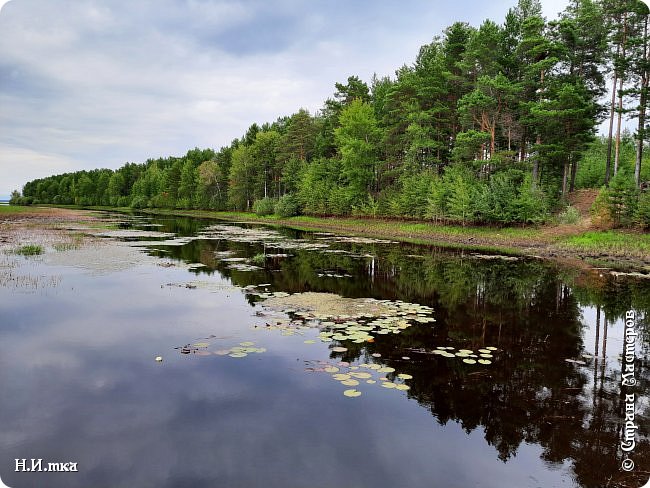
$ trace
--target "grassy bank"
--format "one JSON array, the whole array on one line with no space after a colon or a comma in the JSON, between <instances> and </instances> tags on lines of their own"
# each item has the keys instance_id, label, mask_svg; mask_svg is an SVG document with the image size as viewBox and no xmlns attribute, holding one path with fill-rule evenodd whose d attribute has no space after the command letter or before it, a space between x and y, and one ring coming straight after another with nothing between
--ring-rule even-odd
<instances>
[{"instance_id":1,"label":"grassy bank","mask_svg":"<svg viewBox=\"0 0 650 488\"><path fill-rule=\"evenodd\" d=\"M286 226L302 230L332 232L353 235L385 238L405 242L519 255L533 255L573 262L577 264L583 263L600 264L605 263L609 266L628 269L650 269L650 234L631 231L617 230L602 231L592 229L585 220L575 225L549 225L534 227L479 227L448 225L400 220L301 216L286 218L274 216L258 216L254 213L166 209L145 209L139 211L147 214L182 216L217 219L235 222L262 223L267 225ZM2 213L34 211L34 207L3 207ZM124 212L133 212L128 208L94 207L88 209Z\"/></svg>"},{"instance_id":2,"label":"grassy bank","mask_svg":"<svg viewBox=\"0 0 650 488\"><path fill-rule=\"evenodd\" d=\"M650 234L624 230L606 231L592 230L584 221L575 225L549 225L534 227L479 227L443 225L427 222L402 221L398 220L300 216L288 218L273 216L258 216L252 213L157 209L145 211L152 214L179 215L285 226L306 230L326 231L385 238L407 242L436 245L446 247L455 247L520 255L524 254L587 262L606 262L611 266L625 269L650 267Z\"/></svg>"}]
</instances>

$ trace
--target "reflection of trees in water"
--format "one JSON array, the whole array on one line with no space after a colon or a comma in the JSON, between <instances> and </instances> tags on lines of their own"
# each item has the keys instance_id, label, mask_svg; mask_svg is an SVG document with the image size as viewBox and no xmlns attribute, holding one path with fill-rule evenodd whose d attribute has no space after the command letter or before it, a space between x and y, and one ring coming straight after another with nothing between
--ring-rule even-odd
<instances>
[{"instance_id":1,"label":"reflection of trees in water","mask_svg":"<svg viewBox=\"0 0 650 488\"><path fill-rule=\"evenodd\" d=\"M347 361L372 352L382 353L382 359L402 372L411 374L409 395L429 410L439 423L458 422L467 433L482 427L486 441L498 451L498 457L505 462L515 456L522 442L538 444L543 448L542 458L549 463L570 463L579 486L638 486L633 477L643 478L650 452L648 440L648 364L650 284L629 280L616 280L593 273L570 274L536 260L505 261L476 259L461 253L432 249L417 257L408 254L422 254L423 248L412 246L334 246L357 256L295 249L274 249L272 253L285 252L294 257L267 259L265 271L237 272L215 258L214 251L234 250L236 256L249 257L264 251L263 245L216 241L197 241L171 250L171 256L186 262L202 262L209 268L196 273L218 271L239 286L270 282L273 289L292 292L315 291L338 293L345 296L399 299L434 306L436 326L411 327L399 335L378 337L373 345L352 345L344 357ZM640 468L630 476L620 472L621 451L619 446L624 408L620 382L620 363L611 360L613 352L608 342L613 323L632 308L638 312L641 349L637 353L639 442L633 456ZM402 362L403 351L434 348L440 344L473 349L493 345L501 350L494 364L486 368L465 365L458 360L408 353L415 360ZM582 308L586 306L596 307L595 349L584 351ZM354 278L330 278L317 276L323 269L349 274ZM580 359L583 352L594 356L581 366L564 359ZM601 359L609 353L610 364ZM370 253L374 258L358 257Z\"/></svg>"}]
</instances>

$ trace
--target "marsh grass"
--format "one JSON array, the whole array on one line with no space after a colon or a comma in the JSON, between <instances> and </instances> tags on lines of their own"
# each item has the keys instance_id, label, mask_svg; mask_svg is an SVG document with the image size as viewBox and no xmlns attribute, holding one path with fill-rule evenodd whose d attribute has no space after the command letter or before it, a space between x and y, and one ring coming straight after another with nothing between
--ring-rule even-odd
<instances>
[{"instance_id":1,"label":"marsh grass","mask_svg":"<svg viewBox=\"0 0 650 488\"><path fill-rule=\"evenodd\" d=\"M13 250L13 253L22 255L27 256L31 256L43 254L43 250L42 246L35 244L27 244L29 245L24 245L20 247Z\"/></svg>"},{"instance_id":2,"label":"marsh grass","mask_svg":"<svg viewBox=\"0 0 650 488\"><path fill-rule=\"evenodd\" d=\"M84 243L84 235L80 233L75 233L67 236L67 239L63 242L58 242L53 244L53 248L57 251L63 251L76 250L81 248Z\"/></svg>"}]
</instances>

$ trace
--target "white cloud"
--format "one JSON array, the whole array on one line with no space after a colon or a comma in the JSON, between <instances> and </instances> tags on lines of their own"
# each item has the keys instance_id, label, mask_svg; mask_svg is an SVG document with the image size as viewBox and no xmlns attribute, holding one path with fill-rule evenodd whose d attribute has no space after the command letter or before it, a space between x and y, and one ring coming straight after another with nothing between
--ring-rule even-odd
<instances>
[{"instance_id":1,"label":"white cloud","mask_svg":"<svg viewBox=\"0 0 650 488\"><path fill-rule=\"evenodd\" d=\"M0 144L0 160L3 166L2 177L2 186L8 190L8 193L14 189L21 190L24 183L30 180L45 176L43 171L46 167L50 174L58 174L72 171L79 168L79 162L61 156L56 154L46 154L42 152ZM10 168L16 168L15 172L8 170Z\"/></svg>"}]
</instances>

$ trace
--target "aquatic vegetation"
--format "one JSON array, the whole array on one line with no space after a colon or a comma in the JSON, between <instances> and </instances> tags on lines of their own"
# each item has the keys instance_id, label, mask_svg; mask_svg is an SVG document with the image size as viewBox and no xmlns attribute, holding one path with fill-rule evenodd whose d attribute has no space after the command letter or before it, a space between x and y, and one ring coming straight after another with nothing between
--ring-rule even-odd
<instances>
[{"instance_id":1,"label":"aquatic vegetation","mask_svg":"<svg viewBox=\"0 0 650 488\"><path fill-rule=\"evenodd\" d=\"M256 347L254 342L250 341L243 341L237 345L227 348L218 349L214 351L207 350L212 344L209 342L199 342L192 344L188 343L183 346L175 347L181 354L188 355L209 356L213 355L220 356L228 356L234 358L242 358L254 353L263 353L267 351L267 349L263 347Z\"/></svg>"},{"instance_id":2,"label":"aquatic vegetation","mask_svg":"<svg viewBox=\"0 0 650 488\"><path fill-rule=\"evenodd\" d=\"M24 245L20 247L13 250L13 253L22 255L27 256L39 255L44 252L42 246L34 244L27 244L29 245Z\"/></svg>"}]
</instances>

